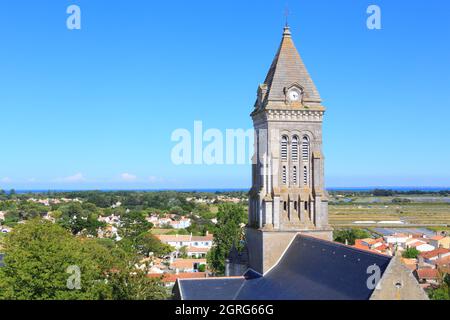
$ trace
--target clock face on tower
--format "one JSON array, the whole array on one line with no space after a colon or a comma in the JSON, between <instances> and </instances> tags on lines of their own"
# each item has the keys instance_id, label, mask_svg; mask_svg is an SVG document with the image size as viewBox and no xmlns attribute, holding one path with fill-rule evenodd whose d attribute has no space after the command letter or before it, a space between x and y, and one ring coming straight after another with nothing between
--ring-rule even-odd
<instances>
[{"instance_id":1,"label":"clock face on tower","mask_svg":"<svg viewBox=\"0 0 450 320\"><path fill-rule=\"evenodd\" d=\"M302 101L301 100L301 91L297 89L290 89L288 93L288 97L289 101L294 102Z\"/></svg>"}]
</instances>

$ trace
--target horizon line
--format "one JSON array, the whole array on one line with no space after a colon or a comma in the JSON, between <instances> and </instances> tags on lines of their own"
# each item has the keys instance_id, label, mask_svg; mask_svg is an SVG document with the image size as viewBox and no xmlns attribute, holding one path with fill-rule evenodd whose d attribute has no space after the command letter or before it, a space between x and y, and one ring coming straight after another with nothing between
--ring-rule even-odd
<instances>
[{"instance_id":1,"label":"horizon line","mask_svg":"<svg viewBox=\"0 0 450 320\"><path fill-rule=\"evenodd\" d=\"M53 188L31 189L21 189L11 188L7 190L0 188L2 190L8 193L12 190L21 193L38 193L57 192L55 193L64 192L87 192L91 191L108 192L159 192L169 191L184 192L216 192L239 191L251 190L251 188L239 188L233 188L122 188L84 188L80 189L64 188L57 189ZM326 190L335 191L370 191L376 189L398 191L450 191L450 186L369 186L347 187L340 186L342 187L327 187Z\"/></svg>"}]
</instances>

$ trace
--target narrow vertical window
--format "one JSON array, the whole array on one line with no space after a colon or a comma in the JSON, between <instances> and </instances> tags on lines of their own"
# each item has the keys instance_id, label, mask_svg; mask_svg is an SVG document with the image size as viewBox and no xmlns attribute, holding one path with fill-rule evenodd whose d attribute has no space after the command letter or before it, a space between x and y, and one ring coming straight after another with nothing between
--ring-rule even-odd
<instances>
[{"instance_id":1,"label":"narrow vertical window","mask_svg":"<svg viewBox=\"0 0 450 320\"><path fill-rule=\"evenodd\" d=\"M286 184L287 182L286 170L286 166L283 166L282 171L282 180L283 184Z\"/></svg>"},{"instance_id":2,"label":"narrow vertical window","mask_svg":"<svg viewBox=\"0 0 450 320\"><path fill-rule=\"evenodd\" d=\"M307 166L304 166L303 175L303 179L304 185L307 185L308 183L308 171Z\"/></svg>"},{"instance_id":3,"label":"narrow vertical window","mask_svg":"<svg viewBox=\"0 0 450 320\"><path fill-rule=\"evenodd\" d=\"M293 166L293 184L296 185L297 185L297 166Z\"/></svg>"},{"instance_id":4,"label":"narrow vertical window","mask_svg":"<svg viewBox=\"0 0 450 320\"><path fill-rule=\"evenodd\" d=\"M302 144L302 159L304 162L308 162L309 160L309 155L310 151L309 150L310 146L309 145L309 141L308 137L305 136L303 139Z\"/></svg>"},{"instance_id":5,"label":"narrow vertical window","mask_svg":"<svg viewBox=\"0 0 450 320\"><path fill-rule=\"evenodd\" d=\"M287 136L282 136L281 143L281 159L285 161L287 160L287 154L288 144L288 140Z\"/></svg>"},{"instance_id":6,"label":"narrow vertical window","mask_svg":"<svg viewBox=\"0 0 450 320\"><path fill-rule=\"evenodd\" d=\"M303 183L306 187L307 186L309 182L309 178L310 148L310 142L308 137L304 136L302 140L302 152L303 172Z\"/></svg>"},{"instance_id":7,"label":"narrow vertical window","mask_svg":"<svg viewBox=\"0 0 450 320\"><path fill-rule=\"evenodd\" d=\"M294 136L292 140L292 161L298 161L298 137L296 136Z\"/></svg>"}]
</instances>

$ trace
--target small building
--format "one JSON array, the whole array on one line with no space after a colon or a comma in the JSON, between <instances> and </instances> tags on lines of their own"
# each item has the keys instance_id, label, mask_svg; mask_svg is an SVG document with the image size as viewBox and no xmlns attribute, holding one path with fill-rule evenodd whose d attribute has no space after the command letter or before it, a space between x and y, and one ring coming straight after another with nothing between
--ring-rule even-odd
<instances>
[{"instance_id":1,"label":"small building","mask_svg":"<svg viewBox=\"0 0 450 320\"><path fill-rule=\"evenodd\" d=\"M421 253L419 257L422 257L425 262L427 263L431 263L436 260L444 258L450 256L450 250L448 249L443 248L439 248L428 252L425 252Z\"/></svg>"},{"instance_id":2,"label":"small building","mask_svg":"<svg viewBox=\"0 0 450 320\"><path fill-rule=\"evenodd\" d=\"M391 247L384 242L383 238L374 239L370 238L365 238L367 239L357 239L356 238L354 247L358 249L365 250L388 255L392 255L392 252Z\"/></svg>"},{"instance_id":3,"label":"small building","mask_svg":"<svg viewBox=\"0 0 450 320\"><path fill-rule=\"evenodd\" d=\"M201 265L205 265L207 264L206 259L176 259L170 263L169 268L176 271L183 272L194 272L198 271L198 270Z\"/></svg>"},{"instance_id":4,"label":"small building","mask_svg":"<svg viewBox=\"0 0 450 320\"><path fill-rule=\"evenodd\" d=\"M156 235L157 238L162 242L172 246L173 247L177 249L179 249L182 247L189 247L191 243L191 241L192 235L180 235L176 234L178 235Z\"/></svg>"},{"instance_id":5,"label":"small building","mask_svg":"<svg viewBox=\"0 0 450 320\"><path fill-rule=\"evenodd\" d=\"M441 248L450 249L450 237L448 236L447 236L438 235L431 238L430 239L430 244L434 246L436 248Z\"/></svg>"},{"instance_id":6,"label":"small building","mask_svg":"<svg viewBox=\"0 0 450 320\"><path fill-rule=\"evenodd\" d=\"M406 242L413 237L411 235L400 233L393 233L395 234L384 236L384 239L387 244L399 245L397 246L405 247Z\"/></svg>"},{"instance_id":7,"label":"small building","mask_svg":"<svg viewBox=\"0 0 450 320\"><path fill-rule=\"evenodd\" d=\"M213 235L208 233L204 236L200 236L186 235L156 235L157 238L162 242L170 245L174 247L178 250L182 247L186 247L205 248L209 250L212 246L213 242Z\"/></svg>"},{"instance_id":8,"label":"small building","mask_svg":"<svg viewBox=\"0 0 450 320\"><path fill-rule=\"evenodd\" d=\"M194 247L207 248L211 248L213 244L213 235L207 232L205 236L193 236L191 240L191 245Z\"/></svg>"},{"instance_id":9,"label":"small building","mask_svg":"<svg viewBox=\"0 0 450 320\"><path fill-rule=\"evenodd\" d=\"M156 273L151 273L146 276L149 278L159 278L163 282L166 287L173 287L178 279L182 279L186 280L191 279L198 279L207 278L207 273L205 272L191 272L189 273L166 273L162 274Z\"/></svg>"},{"instance_id":10,"label":"small building","mask_svg":"<svg viewBox=\"0 0 450 320\"><path fill-rule=\"evenodd\" d=\"M422 284L422 287L426 288L432 285L438 285L439 283L440 275L438 270L436 269L429 268L426 268L422 269L418 269L414 271L414 275L417 279L420 284Z\"/></svg>"},{"instance_id":11,"label":"small building","mask_svg":"<svg viewBox=\"0 0 450 320\"><path fill-rule=\"evenodd\" d=\"M406 247L409 248L414 248L420 252L428 252L432 251L436 249L434 246L429 244L422 240L419 240L415 239L414 241L408 242L406 243Z\"/></svg>"},{"instance_id":12,"label":"small building","mask_svg":"<svg viewBox=\"0 0 450 320\"><path fill-rule=\"evenodd\" d=\"M172 228L177 229L185 229L191 226L191 220L188 218L183 217L179 220L171 221L169 224Z\"/></svg>"},{"instance_id":13,"label":"small building","mask_svg":"<svg viewBox=\"0 0 450 320\"><path fill-rule=\"evenodd\" d=\"M192 247L192 246L187 248L187 253L188 257L193 258L205 258L207 254L210 249L206 247Z\"/></svg>"}]
</instances>

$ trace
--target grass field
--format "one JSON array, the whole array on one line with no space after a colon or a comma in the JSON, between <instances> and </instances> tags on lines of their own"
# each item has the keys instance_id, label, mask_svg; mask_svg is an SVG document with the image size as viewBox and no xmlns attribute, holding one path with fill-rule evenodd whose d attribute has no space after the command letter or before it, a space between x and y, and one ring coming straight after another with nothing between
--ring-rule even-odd
<instances>
[{"instance_id":1,"label":"grass field","mask_svg":"<svg viewBox=\"0 0 450 320\"><path fill-rule=\"evenodd\" d=\"M450 203L418 203L396 204L364 204L352 203L350 204L329 205L329 220L332 225L346 225L351 224L355 221L403 221L408 224L420 225L435 224L445 224L450 225Z\"/></svg>"}]
</instances>

